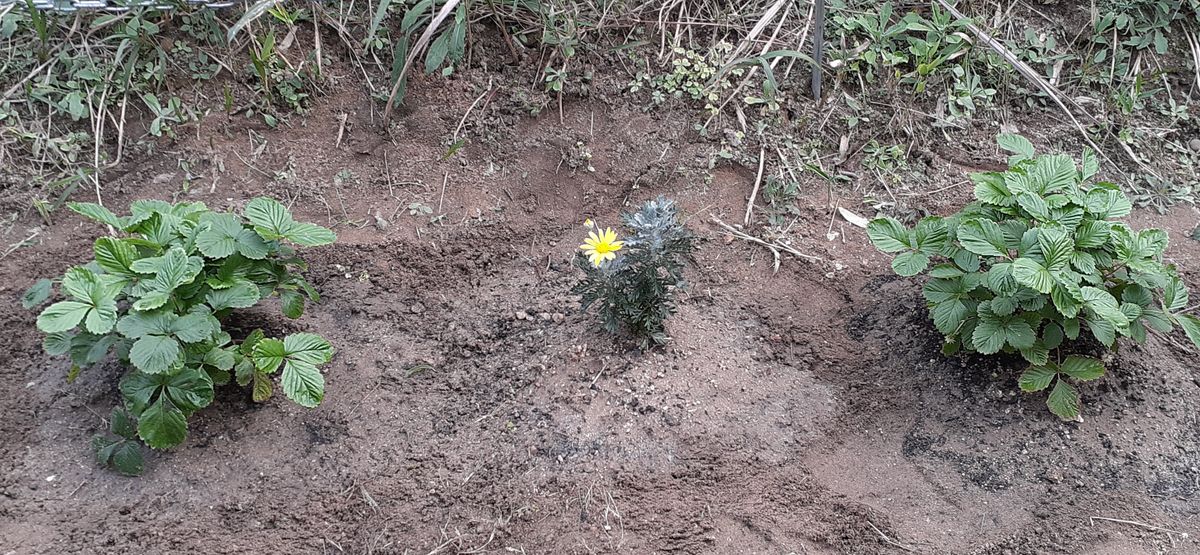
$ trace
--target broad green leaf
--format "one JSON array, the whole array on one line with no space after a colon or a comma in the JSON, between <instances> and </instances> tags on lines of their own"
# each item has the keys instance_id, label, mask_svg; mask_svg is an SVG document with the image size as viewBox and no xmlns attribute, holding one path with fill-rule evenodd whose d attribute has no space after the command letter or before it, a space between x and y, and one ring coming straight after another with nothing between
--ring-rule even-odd
<instances>
[{"instance_id":1,"label":"broad green leaf","mask_svg":"<svg viewBox=\"0 0 1200 555\"><path fill-rule=\"evenodd\" d=\"M1008 254L1003 232L997 224L989 220L979 219L963 221L957 229L957 237L964 249L982 256L996 256L1007 257Z\"/></svg>"},{"instance_id":2,"label":"broad green leaf","mask_svg":"<svg viewBox=\"0 0 1200 555\"><path fill-rule=\"evenodd\" d=\"M303 313L305 305L305 300L302 294L295 291L281 290L280 296L283 314L289 318L294 319L300 318Z\"/></svg>"},{"instance_id":3,"label":"broad green leaf","mask_svg":"<svg viewBox=\"0 0 1200 555\"><path fill-rule=\"evenodd\" d=\"M1085 203L1086 210L1098 219L1103 220L1123 217L1129 215L1132 210L1132 204L1121 191L1115 189L1095 187L1087 192Z\"/></svg>"},{"instance_id":4,"label":"broad green leaf","mask_svg":"<svg viewBox=\"0 0 1200 555\"><path fill-rule=\"evenodd\" d=\"M21 299L22 308L31 309L44 303L49 297L52 291L52 284L51 280L43 278L36 281L24 294Z\"/></svg>"},{"instance_id":5,"label":"broad green leaf","mask_svg":"<svg viewBox=\"0 0 1200 555\"><path fill-rule=\"evenodd\" d=\"M1064 420L1075 420L1079 418L1080 410L1080 400L1077 390L1069 384L1064 379L1059 379L1047 399L1047 405L1052 413Z\"/></svg>"},{"instance_id":6,"label":"broad green leaf","mask_svg":"<svg viewBox=\"0 0 1200 555\"><path fill-rule=\"evenodd\" d=\"M1012 274L1017 283L1033 289L1045 294L1050 294L1055 285L1056 281L1051 271L1032 259L1022 257L1014 260L1012 264Z\"/></svg>"},{"instance_id":7,"label":"broad green leaf","mask_svg":"<svg viewBox=\"0 0 1200 555\"><path fill-rule=\"evenodd\" d=\"M1035 219L1042 222L1050 220L1050 210L1048 205L1044 199L1036 193L1030 192L1024 192L1016 197L1018 205L1028 213Z\"/></svg>"},{"instance_id":8,"label":"broad green leaf","mask_svg":"<svg viewBox=\"0 0 1200 555\"><path fill-rule=\"evenodd\" d=\"M73 363L78 366L86 366L98 363L106 357L111 347L118 342L118 337L112 334L98 335L87 333L80 333L71 338L70 355Z\"/></svg>"},{"instance_id":9,"label":"broad green leaf","mask_svg":"<svg viewBox=\"0 0 1200 555\"><path fill-rule=\"evenodd\" d=\"M1048 348L1039 342L1035 342L1032 347L1022 349L1018 350L1024 359L1034 365L1043 365L1048 363L1049 353Z\"/></svg>"},{"instance_id":10,"label":"broad green leaf","mask_svg":"<svg viewBox=\"0 0 1200 555\"><path fill-rule=\"evenodd\" d=\"M256 305L260 299L258 287L249 282L241 281L231 287L224 289L214 289L206 294L206 301L213 311L223 310L229 308L246 308Z\"/></svg>"},{"instance_id":11,"label":"broad green leaf","mask_svg":"<svg viewBox=\"0 0 1200 555\"><path fill-rule=\"evenodd\" d=\"M944 248L949 238L946 224L941 217L927 217L920 220L913 231L913 247L926 255L936 255Z\"/></svg>"},{"instance_id":12,"label":"broad green leaf","mask_svg":"<svg viewBox=\"0 0 1200 555\"><path fill-rule=\"evenodd\" d=\"M1044 229L1038 235L1038 241L1045 267L1053 274L1057 275L1068 268L1074 252L1074 245L1069 235L1061 231ZM1049 290L1041 292L1048 294Z\"/></svg>"},{"instance_id":13,"label":"broad green leaf","mask_svg":"<svg viewBox=\"0 0 1200 555\"><path fill-rule=\"evenodd\" d=\"M172 325L172 332L177 338L186 343L194 343L206 340L211 337L213 332L209 315L202 313L191 313L178 318Z\"/></svg>"},{"instance_id":14,"label":"broad green leaf","mask_svg":"<svg viewBox=\"0 0 1200 555\"><path fill-rule=\"evenodd\" d=\"M146 373L155 374L168 372L179 360L181 353L179 343L172 337L157 335L145 335L135 341L130 350L130 361L139 369Z\"/></svg>"},{"instance_id":15,"label":"broad green leaf","mask_svg":"<svg viewBox=\"0 0 1200 555\"><path fill-rule=\"evenodd\" d=\"M1062 363L1060 367L1061 372L1075 379L1083 381L1088 381L1096 379L1104 375L1105 369L1101 361L1094 358L1071 355L1066 358Z\"/></svg>"},{"instance_id":16,"label":"broad green leaf","mask_svg":"<svg viewBox=\"0 0 1200 555\"><path fill-rule=\"evenodd\" d=\"M1190 340L1200 349L1200 318L1191 315L1183 314L1176 317L1178 323Z\"/></svg>"},{"instance_id":17,"label":"broad green leaf","mask_svg":"<svg viewBox=\"0 0 1200 555\"><path fill-rule=\"evenodd\" d=\"M944 335L949 335L957 332L960 326L971 313L966 304L959 300L955 299L951 299L931 306L930 311L937 329Z\"/></svg>"},{"instance_id":18,"label":"broad green leaf","mask_svg":"<svg viewBox=\"0 0 1200 555\"><path fill-rule=\"evenodd\" d=\"M264 374L269 374L275 372L284 361L287 354L283 341L272 338L265 338L257 342L254 347L252 356L258 371Z\"/></svg>"},{"instance_id":19,"label":"broad green leaf","mask_svg":"<svg viewBox=\"0 0 1200 555\"><path fill-rule=\"evenodd\" d=\"M336 234L331 230L322 226L306 222L294 222L283 238L297 245L308 247L312 247L326 245L335 242L336 238Z\"/></svg>"},{"instance_id":20,"label":"broad green leaf","mask_svg":"<svg viewBox=\"0 0 1200 555\"><path fill-rule=\"evenodd\" d=\"M972 333L972 341L978 350L984 354L994 354L1000 350L1006 342L1013 347L1019 349L1027 349L1033 347L1036 341L1036 335L1028 322L1018 315L1002 316L998 315L992 310L990 302L986 301L979 304L978 311L979 322Z\"/></svg>"},{"instance_id":21,"label":"broad green leaf","mask_svg":"<svg viewBox=\"0 0 1200 555\"><path fill-rule=\"evenodd\" d=\"M1087 286L1079 288L1084 305L1098 317L1108 322L1118 329L1124 328L1129 322L1128 317L1120 311L1119 304L1111 294L1100 288Z\"/></svg>"},{"instance_id":22,"label":"broad green leaf","mask_svg":"<svg viewBox=\"0 0 1200 555\"><path fill-rule=\"evenodd\" d=\"M1014 197L1004 184L1003 174L990 173L973 173L970 177L975 184L974 195L977 200L984 203L999 206L1011 206L1015 201Z\"/></svg>"},{"instance_id":23,"label":"broad green leaf","mask_svg":"<svg viewBox=\"0 0 1200 555\"><path fill-rule=\"evenodd\" d=\"M930 271L931 277L938 278L952 278L964 275L964 271L955 266L950 264L940 264L933 267Z\"/></svg>"},{"instance_id":24,"label":"broad green leaf","mask_svg":"<svg viewBox=\"0 0 1200 555\"><path fill-rule=\"evenodd\" d=\"M1014 154L1009 157L1008 164L1013 167L1022 161L1033 159L1035 152L1034 147L1030 141L1021 135L1005 133L997 135L996 139L1000 148Z\"/></svg>"},{"instance_id":25,"label":"broad green leaf","mask_svg":"<svg viewBox=\"0 0 1200 555\"><path fill-rule=\"evenodd\" d=\"M206 352L203 360L204 364L223 371L228 371L233 369L236 362L236 358L233 352L219 347L214 347Z\"/></svg>"},{"instance_id":26,"label":"broad green leaf","mask_svg":"<svg viewBox=\"0 0 1200 555\"><path fill-rule=\"evenodd\" d=\"M1099 173L1100 167L1099 161L1094 151L1090 148L1085 148L1083 151L1080 177L1082 181L1087 181Z\"/></svg>"},{"instance_id":27,"label":"broad green leaf","mask_svg":"<svg viewBox=\"0 0 1200 555\"><path fill-rule=\"evenodd\" d=\"M283 342L288 359L302 361L311 364L321 364L329 362L332 358L333 354L332 346L321 336L311 333L297 333L286 336Z\"/></svg>"},{"instance_id":28,"label":"broad green leaf","mask_svg":"<svg viewBox=\"0 0 1200 555\"><path fill-rule=\"evenodd\" d=\"M1165 311L1172 313L1183 309L1188 305L1189 299L1188 288L1178 276L1172 276L1163 289L1163 299L1162 304Z\"/></svg>"},{"instance_id":29,"label":"broad green leaf","mask_svg":"<svg viewBox=\"0 0 1200 555\"><path fill-rule=\"evenodd\" d=\"M115 275L125 277L135 277L136 273L131 268L132 262L140 257L137 249L131 244L125 241L108 237L102 237L96 240L93 247L96 263L106 271Z\"/></svg>"},{"instance_id":30,"label":"broad green leaf","mask_svg":"<svg viewBox=\"0 0 1200 555\"><path fill-rule=\"evenodd\" d=\"M1045 365L1032 365L1023 372L1020 377L1018 383L1021 390L1027 392L1034 392L1046 389L1057 375L1057 368L1052 364Z\"/></svg>"},{"instance_id":31,"label":"broad green leaf","mask_svg":"<svg viewBox=\"0 0 1200 555\"><path fill-rule=\"evenodd\" d=\"M1085 322L1095 338L1102 344L1111 348L1116 340L1116 329L1113 324L1105 320L1093 318L1086 318Z\"/></svg>"},{"instance_id":32,"label":"broad green leaf","mask_svg":"<svg viewBox=\"0 0 1200 555\"><path fill-rule=\"evenodd\" d=\"M873 219L868 225L867 229L870 240L879 250L889 253L894 253L910 249L914 246L908 231L899 221L889 217Z\"/></svg>"},{"instance_id":33,"label":"broad green leaf","mask_svg":"<svg viewBox=\"0 0 1200 555\"><path fill-rule=\"evenodd\" d=\"M1047 323L1042 332L1041 343L1048 349L1056 349L1061 345L1064 338L1064 333L1059 325L1054 323Z\"/></svg>"},{"instance_id":34,"label":"broad green leaf","mask_svg":"<svg viewBox=\"0 0 1200 555\"><path fill-rule=\"evenodd\" d=\"M138 476L143 472L144 466L144 461L140 445L136 442L132 441L120 441L114 445L109 463L120 473L127 476Z\"/></svg>"},{"instance_id":35,"label":"broad green leaf","mask_svg":"<svg viewBox=\"0 0 1200 555\"><path fill-rule=\"evenodd\" d=\"M916 275L925 270L929 262L928 256L919 251L907 251L899 254L892 260L892 268L900 276L908 277Z\"/></svg>"},{"instance_id":36,"label":"broad green leaf","mask_svg":"<svg viewBox=\"0 0 1200 555\"><path fill-rule=\"evenodd\" d=\"M212 402L214 395L213 383L208 374L198 368L185 368L168 376L164 391L174 405L187 415L207 406Z\"/></svg>"},{"instance_id":37,"label":"broad green leaf","mask_svg":"<svg viewBox=\"0 0 1200 555\"><path fill-rule=\"evenodd\" d=\"M318 406L323 399L324 391L324 380L322 374L313 364L296 360L290 360L284 367L281 379L281 385L285 395L293 401L302 406L310 408Z\"/></svg>"},{"instance_id":38,"label":"broad green leaf","mask_svg":"<svg viewBox=\"0 0 1200 555\"><path fill-rule=\"evenodd\" d=\"M148 335L171 335L175 321L178 317L173 313L165 309L148 312L131 311L121 318L116 326L117 332L128 338L135 339Z\"/></svg>"},{"instance_id":39,"label":"broad green leaf","mask_svg":"<svg viewBox=\"0 0 1200 555\"><path fill-rule=\"evenodd\" d=\"M52 356L58 356L66 354L70 351L74 335L67 332L57 332L47 334L43 341L43 348L46 353Z\"/></svg>"},{"instance_id":40,"label":"broad green leaf","mask_svg":"<svg viewBox=\"0 0 1200 555\"><path fill-rule=\"evenodd\" d=\"M157 400L148 406L139 416L138 429L139 437L150 447L156 449L165 449L173 447L181 443L186 438L187 428L186 418L182 411L164 396L159 396Z\"/></svg>"},{"instance_id":41,"label":"broad green leaf","mask_svg":"<svg viewBox=\"0 0 1200 555\"><path fill-rule=\"evenodd\" d=\"M98 204L92 203L80 203L72 202L67 205L69 209L86 217L106 225L119 229L123 229L126 225L124 221L116 216L106 208Z\"/></svg>"},{"instance_id":42,"label":"broad green leaf","mask_svg":"<svg viewBox=\"0 0 1200 555\"><path fill-rule=\"evenodd\" d=\"M237 251L237 242L239 234L245 229L240 218L232 214L222 214L210 213L201 218L203 229L196 237L196 246L205 257L217 259L225 258Z\"/></svg>"},{"instance_id":43,"label":"broad green leaf","mask_svg":"<svg viewBox=\"0 0 1200 555\"><path fill-rule=\"evenodd\" d=\"M315 224L294 221L289 211L277 201L263 197L252 199L247 205L244 215L254 226L257 233L265 240L286 240L301 246L318 246L333 243L337 237L331 230Z\"/></svg>"},{"instance_id":44,"label":"broad green leaf","mask_svg":"<svg viewBox=\"0 0 1200 555\"><path fill-rule=\"evenodd\" d=\"M1083 307L1083 296L1079 286L1069 281L1060 280L1051 292L1051 300L1060 313L1067 318L1074 318Z\"/></svg>"},{"instance_id":45,"label":"broad green leaf","mask_svg":"<svg viewBox=\"0 0 1200 555\"><path fill-rule=\"evenodd\" d=\"M133 304L134 310L151 310L161 307L169 298L176 288L194 281L203 268L203 259L199 257L189 257L181 247L176 246L169 249L163 256L139 259L133 263L132 269L143 274L153 274L154 278L142 280L134 289L133 294L140 299Z\"/></svg>"},{"instance_id":46,"label":"broad green leaf","mask_svg":"<svg viewBox=\"0 0 1200 555\"><path fill-rule=\"evenodd\" d=\"M36 323L39 330L46 333L64 332L75 328L92 309L91 305L76 301L62 301L48 306L38 317Z\"/></svg>"},{"instance_id":47,"label":"broad green leaf","mask_svg":"<svg viewBox=\"0 0 1200 555\"><path fill-rule=\"evenodd\" d=\"M127 439L132 439L136 437L136 423L130 415L119 407L114 407L110 414L110 432Z\"/></svg>"},{"instance_id":48,"label":"broad green leaf","mask_svg":"<svg viewBox=\"0 0 1200 555\"><path fill-rule=\"evenodd\" d=\"M1030 174L1039 185L1038 194L1045 195L1069 189L1077 185L1078 171L1074 160L1070 156L1063 154L1044 155L1036 159L1034 167L1030 170Z\"/></svg>"}]
</instances>

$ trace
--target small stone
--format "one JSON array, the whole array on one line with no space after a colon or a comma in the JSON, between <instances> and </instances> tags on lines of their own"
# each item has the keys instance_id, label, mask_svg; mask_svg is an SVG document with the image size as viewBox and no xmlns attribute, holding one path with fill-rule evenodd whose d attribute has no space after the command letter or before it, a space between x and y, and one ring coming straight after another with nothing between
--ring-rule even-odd
<instances>
[{"instance_id":1,"label":"small stone","mask_svg":"<svg viewBox=\"0 0 1200 555\"><path fill-rule=\"evenodd\" d=\"M529 319L529 315L527 312L523 311L517 311L515 315L516 319L520 320L524 320Z\"/></svg>"},{"instance_id":2,"label":"small stone","mask_svg":"<svg viewBox=\"0 0 1200 555\"><path fill-rule=\"evenodd\" d=\"M385 231L389 227L390 223L387 219L384 218L377 212L374 217L375 219L375 225L379 231Z\"/></svg>"},{"instance_id":3,"label":"small stone","mask_svg":"<svg viewBox=\"0 0 1200 555\"><path fill-rule=\"evenodd\" d=\"M1190 149L1196 152L1200 152L1200 138L1192 138L1188 144Z\"/></svg>"},{"instance_id":4,"label":"small stone","mask_svg":"<svg viewBox=\"0 0 1200 555\"><path fill-rule=\"evenodd\" d=\"M414 314L420 314L425 311L425 307L420 303L415 303L410 307L410 311Z\"/></svg>"},{"instance_id":5,"label":"small stone","mask_svg":"<svg viewBox=\"0 0 1200 555\"><path fill-rule=\"evenodd\" d=\"M549 313L543 312L538 314L539 319L544 320L542 321L547 321L551 320L551 314Z\"/></svg>"},{"instance_id":6,"label":"small stone","mask_svg":"<svg viewBox=\"0 0 1200 555\"><path fill-rule=\"evenodd\" d=\"M565 319L565 315L561 313L553 313L551 316L553 321L557 323L562 323Z\"/></svg>"}]
</instances>

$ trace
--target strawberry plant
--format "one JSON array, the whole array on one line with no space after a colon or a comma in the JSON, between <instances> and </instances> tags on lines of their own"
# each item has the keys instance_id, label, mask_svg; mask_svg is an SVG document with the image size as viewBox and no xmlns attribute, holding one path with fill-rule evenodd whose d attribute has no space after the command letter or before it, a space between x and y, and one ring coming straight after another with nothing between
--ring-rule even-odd
<instances>
[{"instance_id":1,"label":"strawberry plant","mask_svg":"<svg viewBox=\"0 0 1200 555\"><path fill-rule=\"evenodd\" d=\"M336 240L333 231L314 224L295 221L283 204L265 197L250 200L242 215L209 211L201 202L172 204L155 200L134 201L129 216L118 216L96 203L71 204L70 209L105 225L114 235L94 240L94 261L68 269L56 283L64 299L47 306L37 318L37 327L46 334L44 346L49 355L68 355L72 363L66 379L72 383L83 368L98 363L112 353L130 368L118 385L129 415L115 410L110 429L120 440L98 437L93 444L99 461L131 475L141 470L141 454L130 441L135 435L152 448L165 449L180 444L186 437L188 416L212 403L215 386L231 382L250 387L253 400L263 402L273 395L272 375L279 372L282 393L301 406L316 407L324 397L324 379L319 366L330 361L334 350L326 340L312 333L296 333L276 340L255 329L239 341L221 327L228 314L277 296L286 317L299 318L307 301L319 300L316 291L298 274L307 267L295 249L329 244ZM26 307L39 306L53 294L53 282L41 279L21 300Z\"/></svg>"},{"instance_id":2,"label":"strawberry plant","mask_svg":"<svg viewBox=\"0 0 1200 555\"><path fill-rule=\"evenodd\" d=\"M1144 342L1149 330L1166 334L1178 327L1200 348L1200 318L1185 313L1189 292L1173 266L1162 259L1169 240L1166 232L1158 229L1135 230L1118 220L1130 214L1133 206L1116 184L1092 181L1099 169L1097 158L1088 150L1079 167L1069 155L1036 155L1031 142L1017 135L998 136L1000 146L1011 153L1008 171L973 174L975 201L951 217L926 217L909 229L893 218L877 218L867 226L871 241L882 251L896 254L891 266L902 277L930 271L923 292L935 326L945 337L943 352L1019 353L1030 365L1019 378L1019 386L1026 392L1050 390L1047 401L1050 410L1062 419L1079 419L1081 398L1073 382L1096 380L1106 372L1100 360L1068 352L1087 333L1104 347L1115 348L1118 336Z\"/></svg>"}]
</instances>

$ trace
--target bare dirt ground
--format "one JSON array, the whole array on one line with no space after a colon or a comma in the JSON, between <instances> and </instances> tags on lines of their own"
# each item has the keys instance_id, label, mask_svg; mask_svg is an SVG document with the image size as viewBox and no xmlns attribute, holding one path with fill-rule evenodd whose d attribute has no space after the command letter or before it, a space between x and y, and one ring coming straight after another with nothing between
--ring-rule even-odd
<instances>
[{"instance_id":1,"label":"bare dirt ground","mask_svg":"<svg viewBox=\"0 0 1200 555\"><path fill-rule=\"evenodd\" d=\"M118 397L119 364L106 363L65 384L66 363L43 354L33 318L17 301L28 284L86 259L97 227L63 211L36 244L15 250L0 263L0 476L0 553L752 553L1139 554L1200 552L1200 356L1156 335L1145 346L1123 345L1102 382L1084 388L1084 422L1060 423L1037 397L1018 392L1019 360L943 357L916 280L896 278L861 230L832 215L834 202L866 214L861 198L806 180L795 225L812 260L788 258L775 273L769 252L724 236L710 220L740 221L755 170L724 162L703 179L713 145L692 132L693 115L677 111L644 112L631 102L573 100L536 118L518 116L499 99L466 120L464 135L477 138L447 160L442 155L485 76L419 81L393 140L379 134L370 101L352 90L321 98L312 112L278 131L213 114L107 177L104 203L115 208L144 197L200 201L222 210L264 193L290 202L300 217L337 225L338 244L313 251L308 276L324 297L298 321L285 320L270 302L237 319L231 327L321 332L339 351L327 371L328 397L318 409L307 410L277 399L258 406L238 388L223 388L214 406L195 416L185 445L150 457L145 475L132 480L96 467L87 444ZM567 292L578 276L569 263L588 217L612 225L620 211L661 193L678 199L703 242L687 275L691 282L665 349L643 352L603 333ZM1172 234L1169 256L1200 291L1200 242L1185 238L1197 221L1196 209L1181 206L1168 216L1137 212L1135 224L1164 226ZM931 158L920 190L942 191L915 201L934 213L951 213L969 197L964 167ZM15 192L3 198L5 210L23 210L5 245L40 221ZM970 159L983 166L1004 161L983 129ZM586 143L595 171L571 167L573 145ZM199 160L199 177L185 188L180 158ZM1076 140L1030 125L1042 146ZM447 216L436 223L407 209L415 201ZM1089 516L1131 520L1189 533L1190 537Z\"/></svg>"}]
</instances>

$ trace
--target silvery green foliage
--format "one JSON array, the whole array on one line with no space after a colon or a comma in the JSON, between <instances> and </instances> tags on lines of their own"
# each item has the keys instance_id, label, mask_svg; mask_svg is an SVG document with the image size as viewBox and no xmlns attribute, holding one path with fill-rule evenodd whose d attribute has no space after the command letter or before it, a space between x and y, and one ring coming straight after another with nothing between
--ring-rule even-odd
<instances>
[{"instance_id":1,"label":"silvery green foliage","mask_svg":"<svg viewBox=\"0 0 1200 555\"><path fill-rule=\"evenodd\" d=\"M82 368L102 361L111 352L131 368L119 383L125 406L136 421L136 436L158 450L180 444L186 437L188 416L212 403L215 386L235 381L242 386L252 385L253 399L264 402L274 390L269 376L281 369L281 388L287 397L306 407L315 407L324 396L324 380L318 366L329 361L334 353L329 343L316 334L296 333L281 339L267 338L257 329L239 343L222 329L222 322L232 311L249 307L277 295L286 317L299 318L307 300L317 301L317 292L298 274L307 267L294 248L327 245L337 238L330 229L294 220L282 203L266 198L251 199L242 215L209 211L201 202L172 204L155 200L134 201L130 216L117 216L100 205L88 203L70 204L72 210L108 226L116 235L100 237L93 244L94 261L68 269L57 283L62 299L43 309L37 319L37 327L47 334L43 345L50 355L69 355L72 365L67 381L73 381ZM140 469L140 455L135 458L125 440L132 438L132 419L122 416L121 425L114 421L113 432L124 440L96 440L97 458L129 474ZM40 279L21 300L28 309L43 304L53 292L53 282Z\"/></svg>"},{"instance_id":2,"label":"silvery green foliage","mask_svg":"<svg viewBox=\"0 0 1200 555\"><path fill-rule=\"evenodd\" d=\"M1177 326L1200 348L1200 318L1182 312L1188 305L1188 291L1173 265L1162 262L1168 242L1167 232L1156 229L1134 230L1118 220L1128 215L1133 207L1117 185L1103 182L1090 183L1100 167L1093 153L1085 151L1081 166L1064 154L1035 156L1033 144L1018 135L999 135L999 145L1011 153L1008 171L973 174L975 201L951 217L925 217L911 230L890 217L871 221L867 231L876 248L896 255L891 266L902 277L930 271L923 291L935 326L946 338L943 352L1018 353L1032 365L1022 374L1018 385L1027 392L1049 390L1048 408L1062 419L1079 418L1080 396L1069 380L1086 381L1100 378L1106 370L1098 359L1063 354L1084 332L1111 349L1119 336L1143 342L1149 329L1168 334Z\"/></svg>"},{"instance_id":3,"label":"silvery green foliage","mask_svg":"<svg viewBox=\"0 0 1200 555\"><path fill-rule=\"evenodd\" d=\"M678 291L686 286L682 272L686 260L694 248L695 238L679 221L675 201L661 197L643 204L637 212L622 214L622 222L631 233L622 237L624 244L616 259L595 268L582 253L576 256L575 265L584 272L584 279L571 291L582 296L583 310L595 306L605 329L615 334L623 325L638 338L644 349L651 344L664 344L669 340L663 324L676 310L675 297Z\"/></svg>"}]
</instances>

